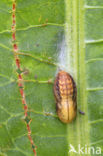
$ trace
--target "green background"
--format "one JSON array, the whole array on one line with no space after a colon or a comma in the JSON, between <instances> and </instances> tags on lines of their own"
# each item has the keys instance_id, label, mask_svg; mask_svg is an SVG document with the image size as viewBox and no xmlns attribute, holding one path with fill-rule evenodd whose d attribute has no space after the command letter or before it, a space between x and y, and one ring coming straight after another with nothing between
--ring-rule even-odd
<instances>
[{"instance_id":1,"label":"green background","mask_svg":"<svg viewBox=\"0 0 103 156\"><path fill-rule=\"evenodd\" d=\"M19 56L22 70L29 72L23 75L23 79L26 80L24 84L24 90L26 97L26 99L32 121L30 125L32 133L32 137L37 147L37 156L56 156L79 155L75 153L69 153L69 145L72 144L77 151L78 149L78 144L84 147L86 145L95 147L101 147L103 153L103 77L103 2L100 0L64 0L16 0L16 39L19 49ZM17 82L17 78L16 67L12 47L12 33L11 29L12 23L12 0L2 0L0 3L0 156L33 156L31 145L28 139L27 134L26 125L24 121L24 114L19 90ZM55 102L53 94L53 83L49 84L47 80L53 80L58 70L60 47L58 46L62 41L64 36L66 36L67 46L67 53L72 63L72 71L68 65L68 70L72 73L77 85L78 108L84 111L86 115L82 116L78 112L76 120L69 124L63 124L56 115Z\"/></svg>"}]
</instances>

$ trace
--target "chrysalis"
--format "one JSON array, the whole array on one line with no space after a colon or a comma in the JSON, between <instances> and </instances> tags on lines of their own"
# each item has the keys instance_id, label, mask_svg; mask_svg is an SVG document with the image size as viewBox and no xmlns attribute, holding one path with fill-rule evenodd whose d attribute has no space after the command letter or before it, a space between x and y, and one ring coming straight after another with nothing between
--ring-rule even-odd
<instances>
[{"instance_id":1,"label":"chrysalis","mask_svg":"<svg viewBox=\"0 0 103 156\"><path fill-rule=\"evenodd\" d=\"M69 123L76 117L77 111L77 107L76 90L76 86L74 81L71 75L68 73L64 71L60 71L57 75L54 83L54 96L55 94L56 103L57 113L60 120L65 123Z\"/></svg>"}]
</instances>

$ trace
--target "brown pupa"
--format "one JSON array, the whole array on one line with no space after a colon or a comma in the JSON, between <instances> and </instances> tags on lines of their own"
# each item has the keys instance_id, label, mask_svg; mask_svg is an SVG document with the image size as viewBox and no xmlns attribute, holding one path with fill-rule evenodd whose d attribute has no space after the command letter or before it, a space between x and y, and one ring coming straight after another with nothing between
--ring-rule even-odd
<instances>
[{"instance_id":1,"label":"brown pupa","mask_svg":"<svg viewBox=\"0 0 103 156\"><path fill-rule=\"evenodd\" d=\"M60 120L64 123L69 123L76 117L77 111L77 106L76 91L77 93L76 88L76 86L74 81L71 75L68 73L64 71L60 71L57 75L54 83L54 93L56 101L56 107L58 116Z\"/></svg>"}]
</instances>

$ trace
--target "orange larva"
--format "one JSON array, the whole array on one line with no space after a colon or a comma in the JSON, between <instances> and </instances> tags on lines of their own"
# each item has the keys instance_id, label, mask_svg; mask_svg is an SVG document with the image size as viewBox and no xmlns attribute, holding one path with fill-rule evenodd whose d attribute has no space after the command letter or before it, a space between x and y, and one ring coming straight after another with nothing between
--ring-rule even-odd
<instances>
[{"instance_id":1,"label":"orange larva","mask_svg":"<svg viewBox=\"0 0 103 156\"><path fill-rule=\"evenodd\" d=\"M62 122L67 123L71 122L76 116L77 111L77 107L76 92L76 86L74 81L71 75L68 73L64 71L60 71L57 75L54 83L54 93L56 101L56 103L57 113L59 118Z\"/></svg>"}]
</instances>

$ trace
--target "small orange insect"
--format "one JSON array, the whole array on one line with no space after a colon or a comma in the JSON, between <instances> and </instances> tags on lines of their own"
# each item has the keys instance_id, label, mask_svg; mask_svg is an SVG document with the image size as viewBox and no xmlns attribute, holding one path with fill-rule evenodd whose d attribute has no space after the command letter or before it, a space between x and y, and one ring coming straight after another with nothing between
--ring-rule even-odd
<instances>
[{"instance_id":1,"label":"small orange insect","mask_svg":"<svg viewBox=\"0 0 103 156\"><path fill-rule=\"evenodd\" d=\"M64 71L60 71L57 75L54 83L54 94L56 99L56 103L57 113L60 120L65 123L69 123L76 117L77 111L77 104L76 93L77 95L76 87L75 83L71 75L68 73Z\"/></svg>"}]
</instances>

